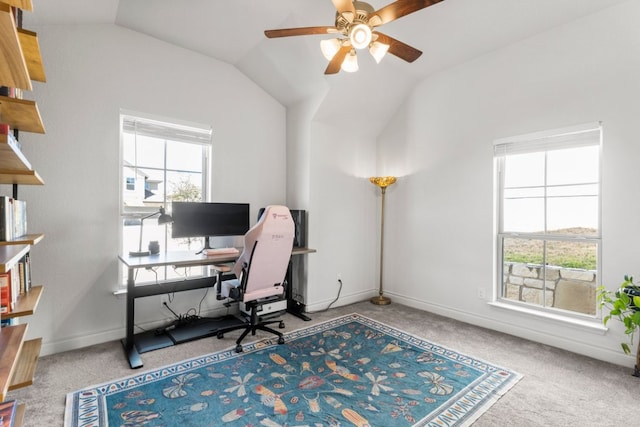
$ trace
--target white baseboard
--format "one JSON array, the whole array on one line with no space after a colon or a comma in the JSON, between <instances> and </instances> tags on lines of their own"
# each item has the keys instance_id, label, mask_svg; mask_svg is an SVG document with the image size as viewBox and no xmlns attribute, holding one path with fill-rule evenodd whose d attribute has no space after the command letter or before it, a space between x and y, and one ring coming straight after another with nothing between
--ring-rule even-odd
<instances>
[{"instance_id":1,"label":"white baseboard","mask_svg":"<svg viewBox=\"0 0 640 427\"><path fill-rule=\"evenodd\" d=\"M340 296L340 298L331 305L331 308L357 303L371 298L377 295L378 291L371 290L369 291L361 292L345 295ZM321 301L306 305L306 312L311 313L326 310L335 298Z\"/></svg>"},{"instance_id":2,"label":"white baseboard","mask_svg":"<svg viewBox=\"0 0 640 427\"><path fill-rule=\"evenodd\" d=\"M449 307L431 303L413 298L409 298L401 295L384 292L397 302L415 308L471 324L522 338L579 354L603 361L631 368L635 365L635 358L608 348L599 347L568 339L564 336L557 336L512 324L501 322L491 318L471 314Z\"/></svg>"},{"instance_id":3,"label":"white baseboard","mask_svg":"<svg viewBox=\"0 0 640 427\"><path fill-rule=\"evenodd\" d=\"M47 343L43 342L39 356L44 356L77 349L99 344L112 341L117 341L123 339L126 334L125 327L112 330L103 331L93 334ZM204 317L217 317L229 314L234 314L238 312L237 304L234 304L229 310L225 307L218 308L204 311L200 314ZM136 325L145 330L152 330L161 327L167 323L167 320L156 320L140 324L136 322ZM141 332L138 328L134 333Z\"/></svg>"}]
</instances>

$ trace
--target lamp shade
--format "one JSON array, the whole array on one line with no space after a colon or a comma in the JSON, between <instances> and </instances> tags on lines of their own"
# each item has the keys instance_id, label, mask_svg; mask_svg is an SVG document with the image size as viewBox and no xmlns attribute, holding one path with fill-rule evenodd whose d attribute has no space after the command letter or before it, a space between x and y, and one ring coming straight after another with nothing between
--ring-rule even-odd
<instances>
[{"instance_id":1,"label":"lamp shade","mask_svg":"<svg viewBox=\"0 0 640 427\"><path fill-rule=\"evenodd\" d=\"M342 70L346 72L350 72L350 73L358 71L359 67L358 66L356 53L353 49L345 58L341 66Z\"/></svg>"},{"instance_id":2,"label":"lamp shade","mask_svg":"<svg viewBox=\"0 0 640 427\"><path fill-rule=\"evenodd\" d=\"M381 63L380 62L386 54L389 48L389 45L381 43L376 41L372 43L369 49L369 51L377 63Z\"/></svg>"},{"instance_id":3,"label":"lamp shade","mask_svg":"<svg viewBox=\"0 0 640 427\"><path fill-rule=\"evenodd\" d=\"M340 50L341 44L337 38L332 39L322 40L320 43L322 53L325 58L330 62L336 54Z\"/></svg>"},{"instance_id":4,"label":"lamp shade","mask_svg":"<svg viewBox=\"0 0 640 427\"><path fill-rule=\"evenodd\" d=\"M385 188L393 184L398 180L395 176L385 176L383 177L372 177L370 178L370 182L380 187L381 188Z\"/></svg>"},{"instance_id":5,"label":"lamp shade","mask_svg":"<svg viewBox=\"0 0 640 427\"><path fill-rule=\"evenodd\" d=\"M165 213L165 209L162 207L159 209L160 215L158 218L158 225L162 225L174 222L173 221L171 215Z\"/></svg>"}]
</instances>

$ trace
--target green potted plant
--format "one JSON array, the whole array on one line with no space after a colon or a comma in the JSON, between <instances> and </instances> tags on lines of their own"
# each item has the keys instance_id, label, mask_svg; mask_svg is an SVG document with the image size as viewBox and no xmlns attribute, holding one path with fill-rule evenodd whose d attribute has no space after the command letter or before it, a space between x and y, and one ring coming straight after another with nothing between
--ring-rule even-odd
<instances>
[{"instance_id":1,"label":"green potted plant","mask_svg":"<svg viewBox=\"0 0 640 427\"><path fill-rule=\"evenodd\" d=\"M630 344L633 345L634 336L636 332L640 327L640 287L634 283L633 277L624 275L624 281L617 290L613 291L607 290L602 286L598 288L597 298L600 308L607 308L610 313L603 318L603 322L605 326L611 318L615 318L621 321L625 327L625 332L629 338L629 342L620 343L625 354L631 354ZM636 362L633 376L640 377L640 341L636 349Z\"/></svg>"}]
</instances>

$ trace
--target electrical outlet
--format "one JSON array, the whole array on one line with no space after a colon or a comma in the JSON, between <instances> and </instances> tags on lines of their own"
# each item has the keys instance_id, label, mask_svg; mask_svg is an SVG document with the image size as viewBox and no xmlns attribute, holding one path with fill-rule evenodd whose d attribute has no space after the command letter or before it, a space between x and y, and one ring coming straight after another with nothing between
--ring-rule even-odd
<instances>
[{"instance_id":1,"label":"electrical outlet","mask_svg":"<svg viewBox=\"0 0 640 427\"><path fill-rule=\"evenodd\" d=\"M480 287L478 288L477 289L477 297L480 299L486 299L486 293L485 288Z\"/></svg>"},{"instance_id":2,"label":"electrical outlet","mask_svg":"<svg viewBox=\"0 0 640 427\"><path fill-rule=\"evenodd\" d=\"M342 278L341 273L338 273L337 276L337 280L340 281L341 281Z\"/></svg>"}]
</instances>

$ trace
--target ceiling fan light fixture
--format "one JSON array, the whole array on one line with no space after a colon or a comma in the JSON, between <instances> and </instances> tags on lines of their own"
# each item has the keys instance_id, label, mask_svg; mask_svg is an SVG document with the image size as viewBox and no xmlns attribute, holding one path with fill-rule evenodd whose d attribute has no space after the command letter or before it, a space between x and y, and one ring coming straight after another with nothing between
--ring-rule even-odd
<instances>
[{"instance_id":1,"label":"ceiling fan light fixture","mask_svg":"<svg viewBox=\"0 0 640 427\"><path fill-rule=\"evenodd\" d=\"M323 40L320 43L321 50L324 57L330 62L336 54L340 49L341 45L339 39L336 38Z\"/></svg>"},{"instance_id":2,"label":"ceiling fan light fixture","mask_svg":"<svg viewBox=\"0 0 640 427\"><path fill-rule=\"evenodd\" d=\"M389 45L379 42L375 41L370 45L369 50L370 54L372 55L376 62L376 63L380 63L383 58L386 54L389 49Z\"/></svg>"},{"instance_id":3,"label":"ceiling fan light fixture","mask_svg":"<svg viewBox=\"0 0 640 427\"><path fill-rule=\"evenodd\" d=\"M368 47L371 42L372 38L372 34L371 29L367 24L360 23L351 27L349 34L350 41L353 47L357 49L362 49Z\"/></svg>"},{"instance_id":4,"label":"ceiling fan light fixture","mask_svg":"<svg viewBox=\"0 0 640 427\"><path fill-rule=\"evenodd\" d=\"M358 68L357 58L356 54L354 50L351 50L351 51L345 58L341 66L341 69L346 72L352 73L358 71L359 67Z\"/></svg>"}]
</instances>

